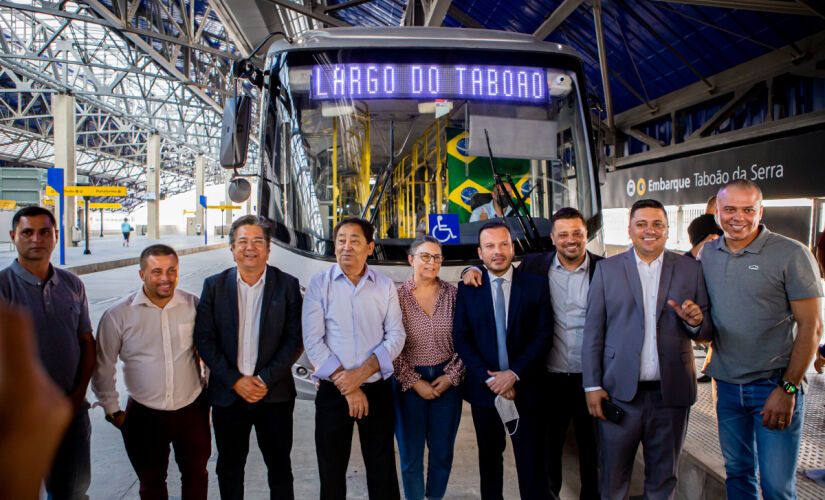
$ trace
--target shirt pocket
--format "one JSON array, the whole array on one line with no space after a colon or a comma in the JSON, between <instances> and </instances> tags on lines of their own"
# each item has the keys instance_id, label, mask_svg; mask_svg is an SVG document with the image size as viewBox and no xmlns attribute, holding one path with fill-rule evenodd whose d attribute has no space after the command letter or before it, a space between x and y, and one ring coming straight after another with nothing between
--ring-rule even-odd
<instances>
[{"instance_id":1,"label":"shirt pocket","mask_svg":"<svg viewBox=\"0 0 825 500\"><path fill-rule=\"evenodd\" d=\"M182 348L190 348L193 344L193 338L194 322L186 322L188 323L179 324L177 328L178 340L179 346Z\"/></svg>"}]
</instances>

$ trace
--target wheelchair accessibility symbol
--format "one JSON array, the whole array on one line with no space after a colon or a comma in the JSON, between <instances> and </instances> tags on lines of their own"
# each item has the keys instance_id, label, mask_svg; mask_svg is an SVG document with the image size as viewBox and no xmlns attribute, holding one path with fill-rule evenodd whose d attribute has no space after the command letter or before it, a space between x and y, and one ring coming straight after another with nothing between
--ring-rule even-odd
<instances>
[{"instance_id":1,"label":"wheelchair accessibility symbol","mask_svg":"<svg viewBox=\"0 0 825 500\"><path fill-rule=\"evenodd\" d=\"M459 230L459 218L458 214L429 214L429 221L430 235L434 237L443 244L460 243Z\"/></svg>"}]
</instances>

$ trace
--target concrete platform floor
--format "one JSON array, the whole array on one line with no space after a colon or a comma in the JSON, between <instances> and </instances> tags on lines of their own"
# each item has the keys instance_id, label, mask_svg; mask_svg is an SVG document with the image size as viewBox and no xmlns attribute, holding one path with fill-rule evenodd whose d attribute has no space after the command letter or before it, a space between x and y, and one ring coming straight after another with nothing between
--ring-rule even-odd
<instances>
[{"instance_id":1,"label":"concrete platform floor","mask_svg":"<svg viewBox=\"0 0 825 500\"><path fill-rule=\"evenodd\" d=\"M712 407L710 384L700 384L700 400L691 413L681 476L679 498L722 498L724 494L703 495L702 492L717 491L725 475L716 435L715 414ZM89 493L91 499L138 498L137 479L128 461L119 432L105 421L102 409L96 408L90 412L92 423L92 481ZM295 406L292 460L296 499L318 498L319 486L314 447L314 406L312 402L298 400ZM479 499L476 440L468 407L466 403L456 443L455 460L446 499ZM825 467L825 410L825 376L809 373L810 388L799 468ZM80 276L86 285L94 327L107 307L140 285L137 265ZM181 257L179 288L200 294L203 279L232 265L229 249L219 249ZM246 497L252 499L268 498L265 465L252 435L246 471ZM367 499L364 467L357 438L354 434L352 455L348 472L348 499ZM564 461L564 487L561 493L563 500L578 498L578 463L574 440L568 440ZM509 442L504 462L505 472L504 499L518 499L518 488L511 448ZM800 499L825 498L825 488L798 474ZM171 498L180 498L180 479L174 459L170 456L169 489ZM210 478L210 498L219 498L216 477L214 471L217 452L213 442L212 455L208 467ZM642 495L643 468L638 466L634 468L634 477L631 495ZM125 389L119 376L118 389L125 404ZM132 250L137 251L139 239L134 239ZM0 265L4 265L4 253L0 253ZM178 246L171 238L162 241ZM92 403L95 397L89 392L88 398Z\"/></svg>"}]
</instances>

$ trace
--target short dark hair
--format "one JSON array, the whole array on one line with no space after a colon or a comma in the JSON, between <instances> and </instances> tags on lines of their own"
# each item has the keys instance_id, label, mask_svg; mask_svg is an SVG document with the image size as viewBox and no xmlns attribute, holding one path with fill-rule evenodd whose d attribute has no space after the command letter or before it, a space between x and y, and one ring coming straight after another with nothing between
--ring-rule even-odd
<instances>
[{"instance_id":1,"label":"short dark hair","mask_svg":"<svg viewBox=\"0 0 825 500\"><path fill-rule=\"evenodd\" d=\"M442 246L440 241L434 237L430 235L420 235L412 242L408 250L408 255L414 255L417 250L422 244L427 243L432 243L437 245L441 250Z\"/></svg>"},{"instance_id":2,"label":"short dark hair","mask_svg":"<svg viewBox=\"0 0 825 500\"><path fill-rule=\"evenodd\" d=\"M630 213L629 218L632 219L636 211L640 209L647 208L652 208L659 209L663 211L667 220L667 213L662 203L657 200L653 199L642 199L635 202L630 209Z\"/></svg>"},{"instance_id":3,"label":"short dark hair","mask_svg":"<svg viewBox=\"0 0 825 500\"><path fill-rule=\"evenodd\" d=\"M506 229L510 235L512 240L512 233L509 227L503 220L498 219L494 219L487 222L479 229L478 234L478 244L480 247L480 236L484 231L493 229L502 228Z\"/></svg>"},{"instance_id":4,"label":"short dark hair","mask_svg":"<svg viewBox=\"0 0 825 500\"><path fill-rule=\"evenodd\" d=\"M333 239L337 239L337 235L341 227L347 224L352 224L357 225L361 228L366 240L368 244L373 242L375 229L371 223L363 219L356 217L347 217L338 222L333 229Z\"/></svg>"},{"instance_id":5,"label":"short dark hair","mask_svg":"<svg viewBox=\"0 0 825 500\"><path fill-rule=\"evenodd\" d=\"M757 191L760 199L764 199L764 194L760 187L755 183L745 178L730 181L721 186L717 192L717 195L723 191L730 187L734 187L742 189L752 189Z\"/></svg>"},{"instance_id":6,"label":"short dark hair","mask_svg":"<svg viewBox=\"0 0 825 500\"><path fill-rule=\"evenodd\" d=\"M261 228L268 243L271 239L272 227L271 222L266 218L261 216L249 214L240 217L233 222L230 228L229 235L229 240L230 246L234 246L236 233L238 228L245 225L253 225Z\"/></svg>"},{"instance_id":7,"label":"short dark hair","mask_svg":"<svg viewBox=\"0 0 825 500\"><path fill-rule=\"evenodd\" d=\"M141 252L139 261L141 270L145 270L146 262L150 256L163 256L174 255L176 260L179 260L177 252L170 246L163 244L154 244L147 247Z\"/></svg>"},{"instance_id":8,"label":"short dark hair","mask_svg":"<svg viewBox=\"0 0 825 500\"><path fill-rule=\"evenodd\" d=\"M552 232L556 221L562 219L572 219L579 218L586 227L587 223L583 214L578 210L572 207L562 207L555 212L551 217L551 232Z\"/></svg>"},{"instance_id":9,"label":"short dark hair","mask_svg":"<svg viewBox=\"0 0 825 500\"><path fill-rule=\"evenodd\" d=\"M12 219L12 231L15 231L22 217L26 217L47 216L55 229L58 228L54 214L49 210L39 206L28 206L23 208L22 208L15 213Z\"/></svg>"}]
</instances>

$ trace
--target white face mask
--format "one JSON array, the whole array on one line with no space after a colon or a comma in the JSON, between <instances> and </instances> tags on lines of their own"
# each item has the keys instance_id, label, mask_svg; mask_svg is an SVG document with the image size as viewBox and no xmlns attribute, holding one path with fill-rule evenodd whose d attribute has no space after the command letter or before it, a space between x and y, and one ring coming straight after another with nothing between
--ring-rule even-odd
<instances>
[{"instance_id":1,"label":"white face mask","mask_svg":"<svg viewBox=\"0 0 825 500\"><path fill-rule=\"evenodd\" d=\"M517 432L519 416L514 400L507 399L499 395L495 398L494 403L500 417L508 432L512 436ZM507 424L511 421L516 421L513 431L511 433Z\"/></svg>"}]
</instances>

